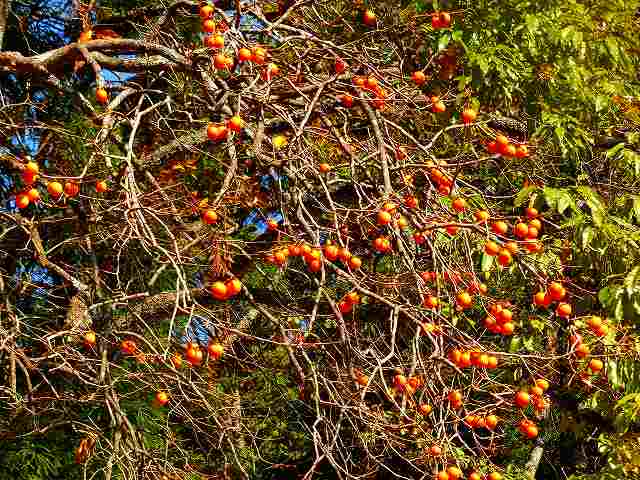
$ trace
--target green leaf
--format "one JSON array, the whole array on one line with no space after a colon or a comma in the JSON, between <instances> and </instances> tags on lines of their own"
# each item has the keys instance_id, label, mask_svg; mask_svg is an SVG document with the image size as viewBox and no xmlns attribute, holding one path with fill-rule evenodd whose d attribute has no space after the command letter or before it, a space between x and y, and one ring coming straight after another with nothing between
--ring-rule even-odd
<instances>
[{"instance_id":1,"label":"green leaf","mask_svg":"<svg viewBox=\"0 0 640 480\"><path fill-rule=\"evenodd\" d=\"M635 266L627 275L623 281L623 285L625 289L628 296L632 296L636 288L637 283L640 279L640 266Z\"/></svg>"},{"instance_id":2,"label":"green leaf","mask_svg":"<svg viewBox=\"0 0 640 480\"><path fill-rule=\"evenodd\" d=\"M640 222L640 197L634 197L632 201L632 208L633 216L635 217L636 221Z\"/></svg>"},{"instance_id":3,"label":"green leaf","mask_svg":"<svg viewBox=\"0 0 640 480\"><path fill-rule=\"evenodd\" d=\"M526 15L525 20L526 25L529 31L533 34L537 34L538 32L539 20L537 16L533 15Z\"/></svg>"},{"instance_id":4,"label":"green leaf","mask_svg":"<svg viewBox=\"0 0 640 480\"><path fill-rule=\"evenodd\" d=\"M594 229L591 227L587 226L582 229L582 231L580 236L581 242L581 248L584 250L590 244L593 239L594 235Z\"/></svg>"},{"instance_id":5,"label":"green leaf","mask_svg":"<svg viewBox=\"0 0 640 480\"><path fill-rule=\"evenodd\" d=\"M538 189L538 187L536 186L530 186L523 188L516 196L514 200L514 205L515 207L519 207L529 198L530 194Z\"/></svg>"},{"instance_id":6,"label":"green leaf","mask_svg":"<svg viewBox=\"0 0 640 480\"><path fill-rule=\"evenodd\" d=\"M614 311L614 316L617 321L620 322L624 319L624 305L621 299L618 298Z\"/></svg>"},{"instance_id":7,"label":"green leaf","mask_svg":"<svg viewBox=\"0 0 640 480\"><path fill-rule=\"evenodd\" d=\"M599 95L595 97L595 109L596 113L597 113L605 109L609 103L608 98L600 95Z\"/></svg>"},{"instance_id":8,"label":"green leaf","mask_svg":"<svg viewBox=\"0 0 640 480\"><path fill-rule=\"evenodd\" d=\"M546 202L551 209L556 209L558 200L559 194L558 190L550 187L545 187L543 190L543 194Z\"/></svg>"},{"instance_id":9,"label":"green leaf","mask_svg":"<svg viewBox=\"0 0 640 480\"><path fill-rule=\"evenodd\" d=\"M493 264L494 258L493 256L490 256L485 253L482 254L481 265L481 271L484 272L488 272L491 268Z\"/></svg>"},{"instance_id":10,"label":"green leaf","mask_svg":"<svg viewBox=\"0 0 640 480\"><path fill-rule=\"evenodd\" d=\"M620 52L618 43L616 39L612 36L608 36L605 41L608 51L615 61L619 61L620 57Z\"/></svg>"},{"instance_id":11,"label":"green leaf","mask_svg":"<svg viewBox=\"0 0 640 480\"><path fill-rule=\"evenodd\" d=\"M451 39L451 36L449 32L447 32L441 36L438 41L438 50L439 52L445 49L448 45Z\"/></svg>"},{"instance_id":12,"label":"green leaf","mask_svg":"<svg viewBox=\"0 0 640 480\"><path fill-rule=\"evenodd\" d=\"M601 305L605 307L608 305L610 297L610 292L611 294L609 287L603 287L598 293L598 299Z\"/></svg>"},{"instance_id":13,"label":"green leaf","mask_svg":"<svg viewBox=\"0 0 640 480\"><path fill-rule=\"evenodd\" d=\"M472 79L470 76L469 76L462 75L455 78L458 82L458 88L457 86L458 91L463 91L468 83L470 83Z\"/></svg>"},{"instance_id":14,"label":"green leaf","mask_svg":"<svg viewBox=\"0 0 640 480\"><path fill-rule=\"evenodd\" d=\"M613 158L617 156L621 151L624 147L624 143L622 142L617 144L613 147L607 150L606 155L609 158Z\"/></svg>"},{"instance_id":15,"label":"green leaf","mask_svg":"<svg viewBox=\"0 0 640 480\"><path fill-rule=\"evenodd\" d=\"M545 322L535 318L531 318L530 321L532 327L539 332L543 332L543 331L545 327Z\"/></svg>"},{"instance_id":16,"label":"green leaf","mask_svg":"<svg viewBox=\"0 0 640 480\"><path fill-rule=\"evenodd\" d=\"M489 69L489 64L488 60L484 57L479 55L476 59L477 64L482 74L485 75L488 73Z\"/></svg>"},{"instance_id":17,"label":"green leaf","mask_svg":"<svg viewBox=\"0 0 640 480\"><path fill-rule=\"evenodd\" d=\"M562 214L566 209L572 206L575 210L575 203L573 199L570 194L566 191L561 191L558 196L557 201L557 209L558 213Z\"/></svg>"}]
</instances>

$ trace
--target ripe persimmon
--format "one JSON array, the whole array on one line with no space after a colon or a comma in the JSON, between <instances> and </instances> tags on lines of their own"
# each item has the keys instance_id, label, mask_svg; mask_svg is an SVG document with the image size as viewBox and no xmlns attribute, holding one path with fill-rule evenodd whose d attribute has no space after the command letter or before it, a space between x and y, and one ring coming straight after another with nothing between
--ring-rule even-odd
<instances>
[{"instance_id":1,"label":"ripe persimmon","mask_svg":"<svg viewBox=\"0 0 640 480\"><path fill-rule=\"evenodd\" d=\"M447 394L447 399L451 402L458 402L462 400L462 394L457 390L452 390Z\"/></svg>"},{"instance_id":2,"label":"ripe persimmon","mask_svg":"<svg viewBox=\"0 0 640 480\"><path fill-rule=\"evenodd\" d=\"M476 118L477 117L477 113L474 109L470 108L465 108L462 113L462 117L463 123L468 125L469 124L473 122Z\"/></svg>"},{"instance_id":3,"label":"ripe persimmon","mask_svg":"<svg viewBox=\"0 0 640 480\"><path fill-rule=\"evenodd\" d=\"M209 18L213 15L214 9L210 5L206 4L200 8L199 13L200 17L204 20Z\"/></svg>"},{"instance_id":4,"label":"ripe persimmon","mask_svg":"<svg viewBox=\"0 0 640 480\"><path fill-rule=\"evenodd\" d=\"M562 318L566 318L570 317L572 312L572 308L570 304L566 303L559 303L556 309L556 314Z\"/></svg>"},{"instance_id":5,"label":"ripe persimmon","mask_svg":"<svg viewBox=\"0 0 640 480\"><path fill-rule=\"evenodd\" d=\"M368 26L374 26L376 23L377 19L375 13L371 10L368 9L364 11L363 16L363 23Z\"/></svg>"},{"instance_id":6,"label":"ripe persimmon","mask_svg":"<svg viewBox=\"0 0 640 480\"><path fill-rule=\"evenodd\" d=\"M222 282L220 281L216 281L211 285L210 290L211 293L214 297L215 298L219 300L225 300L227 297L227 289L226 285Z\"/></svg>"},{"instance_id":7,"label":"ripe persimmon","mask_svg":"<svg viewBox=\"0 0 640 480\"><path fill-rule=\"evenodd\" d=\"M352 270L356 270L360 268L362 264L362 262L360 258L356 256L352 256L349 260L349 266Z\"/></svg>"},{"instance_id":8,"label":"ripe persimmon","mask_svg":"<svg viewBox=\"0 0 640 480\"><path fill-rule=\"evenodd\" d=\"M242 291L242 284L239 279L235 278L228 280L225 284L227 291L227 295L230 297L236 296L238 294Z\"/></svg>"},{"instance_id":9,"label":"ripe persimmon","mask_svg":"<svg viewBox=\"0 0 640 480\"><path fill-rule=\"evenodd\" d=\"M496 142L498 145L499 146L505 146L509 144L509 139L505 136L500 134L496 136Z\"/></svg>"},{"instance_id":10,"label":"ripe persimmon","mask_svg":"<svg viewBox=\"0 0 640 480\"><path fill-rule=\"evenodd\" d=\"M456 466L450 466L447 470L448 475L451 480L456 480L461 478L462 476L462 471Z\"/></svg>"},{"instance_id":11,"label":"ripe persimmon","mask_svg":"<svg viewBox=\"0 0 640 480\"><path fill-rule=\"evenodd\" d=\"M548 390L549 386L549 382L545 379L541 378L535 380L535 385L539 387L544 391Z\"/></svg>"},{"instance_id":12,"label":"ripe persimmon","mask_svg":"<svg viewBox=\"0 0 640 480\"><path fill-rule=\"evenodd\" d=\"M503 324L500 328L500 333L506 336L508 336L512 335L515 330L515 324L512 322L508 322Z\"/></svg>"},{"instance_id":13,"label":"ripe persimmon","mask_svg":"<svg viewBox=\"0 0 640 480\"><path fill-rule=\"evenodd\" d=\"M527 225L524 223L520 222L515 225L514 230L514 234L519 237L524 239L527 235L529 230Z\"/></svg>"},{"instance_id":14,"label":"ripe persimmon","mask_svg":"<svg viewBox=\"0 0 640 480\"><path fill-rule=\"evenodd\" d=\"M63 192L63 188L62 184L56 181L52 181L47 184L47 190L51 197L55 199L59 198L61 196Z\"/></svg>"},{"instance_id":15,"label":"ripe persimmon","mask_svg":"<svg viewBox=\"0 0 640 480\"><path fill-rule=\"evenodd\" d=\"M202 212L202 219L204 223L209 224L216 224L218 220L218 216L216 212L212 209L207 209Z\"/></svg>"},{"instance_id":16,"label":"ripe persimmon","mask_svg":"<svg viewBox=\"0 0 640 480\"><path fill-rule=\"evenodd\" d=\"M228 124L229 129L235 132L239 132L242 130L243 126L243 122L242 118L238 115L234 115L229 119Z\"/></svg>"},{"instance_id":17,"label":"ripe persimmon","mask_svg":"<svg viewBox=\"0 0 640 480\"><path fill-rule=\"evenodd\" d=\"M516 255L519 251L518 245L517 242L513 241L509 241L504 244L504 248L508 251L513 255Z\"/></svg>"},{"instance_id":18,"label":"ripe persimmon","mask_svg":"<svg viewBox=\"0 0 640 480\"><path fill-rule=\"evenodd\" d=\"M492 256L497 256L500 252L501 251L500 246L496 243L492 241L488 241L485 245L484 250L487 255Z\"/></svg>"},{"instance_id":19,"label":"ripe persimmon","mask_svg":"<svg viewBox=\"0 0 640 480\"><path fill-rule=\"evenodd\" d=\"M202 29L204 32L211 33L215 31L216 29L216 24L214 20L210 18L208 18L202 21Z\"/></svg>"},{"instance_id":20,"label":"ripe persimmon","mask_svg":"<svg viewBox=\"0 0 640 480\"><path fill-rule=\"evenodd\" d=\"M575 351L576 355L580 358L584 358L586 357L590 354L590 350L589 347L585 344L578 344Z\"/></svg>"},{"instance_id":21,"label":"ripe persimmon","mask_svg":"<svg viewBox=\"0 0 640 480\"><path fill-rule=\"evenodd\" d=\"M552 300L557 301L563 300L566 294L565 288L558 282L552 282L549 286L548 291L550 296Z\"/></svg>"},{"instance_id":22,"label":"ripe persimmon","mask_svg":"<svg viewBox=\"0 0 640 480\"><path fill-rule=\"evenodd\" d=\"M209 356L216 360L221 358L224 352L224 346L221 344L217 342L210 342L207 347L207 349Z\"/></svg>"},{"instance_id":23,"label":"ripe persimmon","mask_svg":"<svg viewBox=\"0 0 640 480\"><path fill-rule=\"evenodd\" d=\"M387 225L391 222L392 218L392 216L388 211L384 210L380 210L378 213L377 220L378 225L383 225L381 226Z\"/></svg>"},{"instance_id":24,"label":"ripe persimmon","mask_svg":"<svg viewBox=\"0 0 640 480\"><path fill-rule=\"evenodd\" d=\"M214 60L214 67L219 70L224 70L229 68L229 64L228 60L229 60L227 56L221 53L219 53L215 55Z\"/></svg>"},{"instance_id":25,"label":"ripe persimmon","mask_svg":"<svg viewBox=\"0 0 640 480\"><path fill-rule=\"evenodd\" d=\"M521 145L516 148L514 156L515 155L516 158L524 158L528 157L529 154L527 146L523 145Z\"/></svg>"},{"instance_id":26,"label":"ripe persimmon","mask_svg":"<svg viewBox=\"0 0 640 480\"><path fill-rule=\"evenodd\" d=\"M485 223L490 217L489 213L488 212L483 210L479 210L474 213L474 217L477 223Z\"/></svg>"},{"instance_id":27,"label":"ripe persimmon","mask_svg":"<svg viewBox=\"0 0 640 480\"><path fill-rule=\"evenodd\" d=\"M547 308L551 303L551 299L550 297L546 292L540 291L535 294L534 297L533 301L536 306Z\"/></svg>"},{"instance_id":28,"label":"ripe persimmon","mask_svg":"<svg viewBox=\"0 0 640 480\"><path fill-rule=\"evenodd\" d=\"M25 166L24 171L34 175L37 175L39 172L39 167L37 163L32 161L29 161Z\"/></svg>"},{"instance_id":29,"label":"ripe persimmon","mask_svg":"<svg viewBox=\"0 0 640 480\"><path fill-rule=\"evenodd\" d=\"M238 59L240 62L244 62L248 61L252 58L252 54L250 50L246 48L240 48L238 52Z\"/></svg>"},{"instance_id":30,"label":"ripe persimmon","mask_svg":"<svg viewBox=\"0 0 640 480\"><path fill-rule=\"evenodd\" d=\"M472 304L473 303L473 299L469 293L465 291L461 291L456 297L457 304L462 308L465 309L469 308Z\"/></svg>"},{"instance_id":31,"label":"ripe persimmon","mask_svg":"<svg viewBox=\"0 0 640 480\"><path fill-rule=\"evenodd\" d=\"M108 189L108 185L106 181L105 180L101 180L101 181L96 182L95 188L98 193L103 193L107 191Z\"/></svg>"},{"instance_id":32,"label":"ripe persimmon","mask_svg":"<svg viewBox=\"0 0 640 480\"><path fill-rule=\"evenodd\" d=\"M530 401L530 397L528 393L522 390L515 395L514 404L520 408L525 408L529 405Z\"/></svg>"},{"instance_id":33,"label":"ripe persimmon","mask_svg":"<svg viewBox=\"0 0 640 480\"><path fill-rule=\"evenodd\" d=\"M167 393L161 391L156 394L155 399L158 405L163 406L167 404L169 400Z\"/></svg>"},{"instance_id":34,"label":"ripe persimmon","mask_svg":"<svg viewBox=\"0 0 640 480\"><path fill-rule=\"evenodd\" d=\"M353 97L348 94L344 94L339 97L339 98L342 105L347 108L351 108L353 106L354 102Z\"/></svg>"},{"instance_id":35,"label":"ripe persimmon","mask_svg":"<svg viewBox=\"0 0 640 480\"><path fill-rule=\"evenodd\" d=\"M502 249L499 253L498 258L498 263L504 267L510 265L512 261L512 257L510 252L506 249Z\"/></svg>"},{"instance_id":36,"label":"ripe persimmon","mask_svg":"<svg viewBox=\"0 0 640 480\"><path fill-rule=\"evenodd\" d=\"M497 221L492 224L491 228L494 233L501 235L505 235L508 231L508 226L506 222L502 221Z\"/></svg>"},{"instance_id":37,"label":"ripe persimmon","mask_svg":"<svg viewBox=\"0 0 640 480\"><path fill-rule=\"evenodd\" d=\"M83 342L86 347L92 347L96 345L96 336L95 332L91 331L87 331L84 336L83 338Z\"/></svg>"},{"instance_id":38,"label":"ripe persimmon","mask_svg":"<svg viewBox=\"0 0 640 480\"><path fill-rule=\"evenodd\" d=\"M496 427L498 423L498 417L495 415L488 415L485 419L485 423L486 427L490 430L494 430Z\"/></svg>"},{"instance_id":39,"label":"ripe persimmon","mask_svg":"<svg viewBox=\"0 0 640 480\"><path fill-rule=\"evenodd\" d=\"M437 113L442 113L446 111L446 106L443 101L439 100L432 105L432 112Z\"/></svg>"},{"instance_id":40,"label":"ripe persimmon","mask_svg":"<svg viewBox=\"0 0 640 480\"><path fill-rule=\"evenodd\" d=\"M15 202L18 209L23 209L27 208L30 203L30 200L28 195L24 193L21 193L17 195L16 196Z\"/></svg>"},{"instance_id":41,"label":"ripe persimmon","mask_svg":"<svg viewBox=\"0 0 640 480\"><path fill-rule=\"evenodd\" d=\"M206 37L205 38L204 43L208 48L219 49L223 48L224 46L224 37L220 35L210 35Z\"/></svg>"},{"instance_id":42,"label":"ripe persimmon","mask_svg":"<svg viewBox=\"0 0 640 480\"><path fill-rule=\"evenodd\" d=\"M101 87L96 89L96 101L101 104L105 104L108 102L109 96L107 90Z\"/></svg>"},{"instance_id":43,"label":"ripe persimmon","mask_svg":"<svg viewBox=\"0 0 640 480\"><path fill-rule=\"evenodd\" d=\"M76 197L79 193L79 186L77 183L73 182L69 181L71 182L65 182L64 187L64 192L67 196L72 197Z\"/></svg>"},{"instance_id":44,"label":"ripe persimmon","mask_svg":"<svg viewBox=\"0 0 640 480\"><path fill-rule=\"evenodd\" d=\"M455 211L459 212L463 212L466 208L467 206L466 202L463 198L457 197L452 203L452 207Z\"/></svg>"},{"instance_id":45,"label":"ripe persimmon","mask_svg":"<svg viewBox=\"0 0 640 480\"><path fill-rule=\"evenodd\" d=\"M589 362L588 367L592 372L597 373L601 371L603 369L604 365L602 361L598 359L593 359Z\"/></svg>"},{"instance_id":46,"label":"ripe persimmon","mask_svg":"<svg viewBox=\"0 0 640 480\"><path fill-rule=\"evenodd\" d=\"M411 77L414 83L419 86L423 85L426 81L426 77L424 73L421 71L417 71L413 72L412 77Z\"/></svg>"}]
</instances>

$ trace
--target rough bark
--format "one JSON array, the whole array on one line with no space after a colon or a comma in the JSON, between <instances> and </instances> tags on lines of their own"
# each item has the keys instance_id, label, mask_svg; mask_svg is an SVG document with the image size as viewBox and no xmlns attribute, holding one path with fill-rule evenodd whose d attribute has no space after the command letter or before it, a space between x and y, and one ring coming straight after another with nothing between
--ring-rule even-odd
<instances>
[{"instance_id":1,"label":"rough bark","mask_svg":"<svg viewBox=\"0 0 640 480\"><path fill-rule=\"evenodd\" d=\"M3 48L4 36L6 29L9 11L11 0L0 0L0 52Z\"/></svg>"},{"instance_id":2,"label":"rough bark","mask_svg":"<svg viewBox=\"0 0 640 480\"><path fill-rule=\"evenodd\" d=\"M529 460L525 466L527 474L527 478L531 480L535 480L537 470L540 462L542 458L544 451L544 444L542 440L540 440L532 451Z\"/></svg>"}]
</instances>

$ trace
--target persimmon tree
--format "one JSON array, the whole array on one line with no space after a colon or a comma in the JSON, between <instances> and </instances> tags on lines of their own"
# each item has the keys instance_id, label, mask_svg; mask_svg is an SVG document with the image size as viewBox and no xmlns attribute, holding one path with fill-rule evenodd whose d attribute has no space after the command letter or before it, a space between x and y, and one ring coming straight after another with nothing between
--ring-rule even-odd
<instances>
[{"instance_id":1,"label":"persimmon tree","mask_svg":"<svg viewBox=\"0 0 640 480\"><path fill-rule=\"evenodd\" d=\"M590 415L589 433L608 433L600 442L616 460L569 466L570 473L619 476L634 471L632 447L616 445L615 434L636 430L638 279L638 72L635 11L624 2L599 2L589 7L569 2L492 1L473 6L462 2L220 2L204 4L183 0L168 5L80 6L81 28L67 45L36 52L2 51L4 132L1 290L2 429L34 448L37 438L72 439L74 465L64 475L80 478L391 478L484 479L552 477L561 436L570 431L579 440L576 417ZM33 477L63 475L53 462ZM606 415L615 405L624 415Z\"/></svg>"}]
</instances>

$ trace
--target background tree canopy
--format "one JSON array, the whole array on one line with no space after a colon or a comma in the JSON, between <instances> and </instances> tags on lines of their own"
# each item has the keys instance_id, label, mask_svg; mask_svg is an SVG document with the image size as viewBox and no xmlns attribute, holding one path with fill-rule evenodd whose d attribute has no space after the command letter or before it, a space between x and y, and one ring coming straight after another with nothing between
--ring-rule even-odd
<instances>
[{"instance_id":1,"label":"background tree canopy","mask_svg":"<svg viewBox=\"0 0 640 480\"><path fill-rule=\"evenodd\" d=\"M640 477L640 341L640 4L624 0L341 1L215 1L21 2L0 2L0 479L418 479L615 479Z\"/></svg>"}]
</instances>

